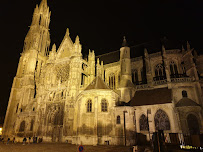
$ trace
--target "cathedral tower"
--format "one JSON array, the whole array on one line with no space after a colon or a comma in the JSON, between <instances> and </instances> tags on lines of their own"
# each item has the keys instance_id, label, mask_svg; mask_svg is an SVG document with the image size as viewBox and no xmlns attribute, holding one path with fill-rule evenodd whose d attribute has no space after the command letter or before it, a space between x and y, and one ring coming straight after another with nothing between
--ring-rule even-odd
<instances>
[{"instance_id":1,"label":"cathedral tower","mask_svg":"<svg viewBox=\"0 0 203 152\"><path fill-rule=\"evenodd\" d=\"M130 100L132 97L132 89L134 86L132 82L131 67L130 51L130 47L128 47L127 42L125 36L123 40L122 47L120 49L120 61L121 73L121 77L120 88L119 88L121 91L121 101L125 101L126 102L130 101Z\"/></svg>"},{"instance_id":2,"label":"cathedral tower","mask_svg":"<svg viewBox=\"0 0 203 152\"><path fill-rule=\"evenodd\" d=\"M27 111L31 108L35 109L35 107L29 107L27 104L32 105L36 96L37 86L38 79L40 75L41 69L47 58L48 50L49 52L50 38L49 30L50 16L49 8L47 5L47 0L42 0L41 4L36 6L35 10L34 10L32 22L29 30L24 42L24 47L19 61L18 68L15 78L14 78L6 114L4 125L4 136L8 136L14 133L15 127L19 125L17 120L21 119L20 114Z\"/></svg>"}]
</instances>

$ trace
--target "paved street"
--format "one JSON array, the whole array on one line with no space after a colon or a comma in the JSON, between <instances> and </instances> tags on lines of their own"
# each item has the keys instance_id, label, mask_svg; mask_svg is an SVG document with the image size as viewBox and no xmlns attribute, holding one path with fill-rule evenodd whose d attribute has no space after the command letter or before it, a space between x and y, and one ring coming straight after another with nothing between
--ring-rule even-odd
<instances>
[{"instance_id":1,"label":"paved street","mask_svg":"<svg viewBox=\"0 0 203 152\"><path fill-rule=\"evenodd\" d=\"M0 143L0 152L78 152L78 146L64 143L45 143L33 144L29 144L23 145L19 143L15 144L11 144L11 143L8 145ZM130 152L130 147L118 146L84 146L84 152Z\"/></svg>"}]
</instances>

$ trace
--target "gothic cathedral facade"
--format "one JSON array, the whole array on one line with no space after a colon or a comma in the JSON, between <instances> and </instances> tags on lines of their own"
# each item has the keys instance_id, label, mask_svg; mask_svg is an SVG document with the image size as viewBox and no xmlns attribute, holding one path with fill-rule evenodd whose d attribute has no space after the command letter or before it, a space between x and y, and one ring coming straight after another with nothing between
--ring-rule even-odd
<instances>
[{"instance_id":1,"label":"gothic cathedral facade","mask_svg":"<svg viewBox=\"0 0 203 152\"><path fill-rule=\"evenodd\" d=\"M49 31L50 13L46 0L42 0L41 4L35 8L31 25L28 33L25 39L23 51L20 58L16 75L13 81L2 134L6 137L10 137L14 136L18 139L31 136L43 137L43 141L52 142L68 142L74 144L102 145L108 141L110 145L133 145L135 141L134 135L136 132L144 134L148 136L148 132L153 132L161 129L168 133L183 133L198 134L203 132L202 114L203 96L203 55L198 55L187 43L187 48L167 50L163 45L161 51L156 53L148 54L147 48L144 51L144 57L130 58L130 51L125 38L119 51L113 52L95 57L95 52L90 50L87 59L84 59L81 52L82 47L78 35L73 43L70 37L68 28L63 40L58 49L54 44L50 50L50 35Z\"/></svg>"}]
</instances>

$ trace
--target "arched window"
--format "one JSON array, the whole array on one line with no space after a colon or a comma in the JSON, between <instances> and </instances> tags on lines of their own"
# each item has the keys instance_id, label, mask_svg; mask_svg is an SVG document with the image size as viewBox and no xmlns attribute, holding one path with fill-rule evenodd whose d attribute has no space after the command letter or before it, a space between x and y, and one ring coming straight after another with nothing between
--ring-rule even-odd
<instances>
[{"instance_id":1,"label":"arched window","mask_svg":"<svg viewBox=\"0 0 203 152\"><path fill-rule=\"evenodd\" d=\"M182 93L182 97L188 97L187 92L188 91L183 90Z\"/></svg>"},{"instance_id":2,"label":"arched window","mask_svg":"<svg viewBox=\"0 0 203 152\"><path fill-rule=\"evenodd\" d=\"M171 61L170 64L170 69L171 77L176 77L178 73L177 66L174 62L175 61Z\"/></svg>"},{"instance_id":3,"label":"arched window","mask_svg":"<svg viewBox=\"0 0 203 152\"><path fill-rule=\"evenodd\" d=\"M108 110L107 102L106 99L102 99L101 106L101 111L103 112L107 112Z\"/></svg>"},{"instance_id":4,"label":"arched window","mask_svg":"<svg viewBox=\"0 0 203 152\"><path fill-rule=\"evenodd\" d=\"M142 114L139 120L140 130L141 131L145 131L149 130L147 118L144 114Z\"/></svg>"},{"instance_id":5,"label":"arched window","mask_svg":"<svg viewBox=\"0 0 203 152\"><path fill-rule=\"evenodd\" d=\"M119 124L121 123L119 114L117 117L116 123Z\"/></svg>"},{"instance_id":6,"label":"arched window","mask_svg":"<svg viewBox=\"0 0 203 152\"><path fill-rule=\"evenodd\" d=\"M192 135L196 134L200 134L199 125L198 120L196 116L192 114L189 114L187 117L188 128L191 135L194 134Z\"/></svg>"},{"instance_id":7,"label":"arched window","mask_svg":"<svg viewBox=\"0 0 203 152\"><path fill-rule=\"evenodd\" d=\"M163 110L160 109L158 110L157 111L154 118L155 124L155 129L158 130L170 130L170 122L168 116Z\"/></svg>"},{"instance_id":8,"label":"arched window","mask_svg":"<svg viewBox=\"0 0 203 152\"><path fill-rule=\"evenodd\" d=\"M24 132L25 128L25 121L22 121L20 125L19 132Z\"/></svg>"},{"instance_id":9,"label":"arched window","mask_svg":"<svg viewBox=\"0 0 203 152\"><path fill-rule=\"evenodd\" d=\"M92 112L92 100L89 99L87 102L87 112Z\"/></svg>"},{"instance_id":10,"label":"arched window","mask_svg":"<svg viewBox=\"0 0 203 152\"><path fill-rule=\"evenodd\" d=\"M159 64L155 66L155 79L157 80L161 80L165 79L165 75L164 68L162 64Z\"/></svg>"},{"instance_id":11,"label":"arched window","mask_svg":"<svg viewBox=\"0 0 203 152\"><path fill-rule=\"evenodd\" d=\"M115 77L114 73L111 73L109 77L109 86L111 89L115 89Z\"/></svg>"},{"instance_id":12,"label":"arched window","mask_svg":"<svg viewBox=\"0 0 203 152\"><path fill-rule=\"evenodd\" d=\"M34 120L31 120L30 131L33 131Z\"/></svg>"},{"instance_id":13,"label":"arched window","mask_svg":"<svg viewBox=\"0 0 203 152\"><path fill-rule=\"evenodd\" d=\"M139 83L138 82L138 74L137 70L133 70L132 73L132 82L135 84Z\"/></svg>"}]
</instances>

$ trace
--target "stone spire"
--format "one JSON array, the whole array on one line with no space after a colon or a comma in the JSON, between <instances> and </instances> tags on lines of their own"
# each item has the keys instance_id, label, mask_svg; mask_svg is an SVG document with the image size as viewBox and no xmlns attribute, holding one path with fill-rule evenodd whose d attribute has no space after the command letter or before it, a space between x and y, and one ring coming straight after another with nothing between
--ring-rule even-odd
<instances>
[{"instance_id":1,"label":"stone spire","mask_svg":"<svg viewBox=\"0 0 203 152\"><path fill-rule=\"evenodd\" d=\"M51 40L50 39L49 26L50 22L50 18L51 12L49 12L49 8L47 5L47 0L42 0L40 6L36 5L36 7L33 14L33 17L31 25L27 35L26 36L24 43L24 48L23 52L27 52L31 49L33 49L40 53L40 54L44 56L48 55L49 48Z\"/></svg>"},{"instance_id":2,"label":"stone spire","mask_svg":"<svg viewBox=\"0 0 203 152\"><path fill-rule=\"evenodd\" d=\"M80 44L79 37L77 34L75 41L75 44Z\"/></svg>"},{"instance_id":3,"label":"stone spire","mask_svg":"<svg viewBox=\"0 0 203 152\"><path fill-rule=\"evenodd\" d=\"M144 48L144 55L147 59L148 55L148 52L146 48Z\"/></svg>"},{"instance_id":4,"label":"stone spire","mask_svg":"<svg viewBox=\"0 0 203 152\"><path fill-rule=\"evenodd\" d=\"M127 47L128 46L127 41L125 35L123 38L122 47Z\"/></svg>"},{"instance_id":5,"label":"stone spire","mask_svg":"<svg viewBox=\"0 0 203 152\"><path fill-rule=\"evenodd\" d=\"M39 10L42 11L48 8L47 1L48 0L42 0L39 6Z\"/></svg>"},{"instance_id":6,"label":"stone spire","mask_svg":"<svg viewBox=\"0 0 203 152\"><path fill-rule=\"evenodd\" d=\"M69 36L70 32L69 33L69 28L66 29L66 34L64 35Z\"/></svg>"},{"instance_id":7,"label":"stone spire","mask_svg":"<svg viewBox=\"0 0 203 152\"><path fill-rule=\"evenodd\" d=\"M164 45L162 45L162 52L164 56L166 53L166 51Z\"/></svg>"},{"instance_id":8,"label":"stone spire","mask_svg":"<svg viewBox=\"0 0 203 152\"><path fill-rule=\"evenodd\" d=\"M54 52L55 54L56 50L56 44L53 44L52 48L52 52Z\"/></svg>"}]
</instances>

